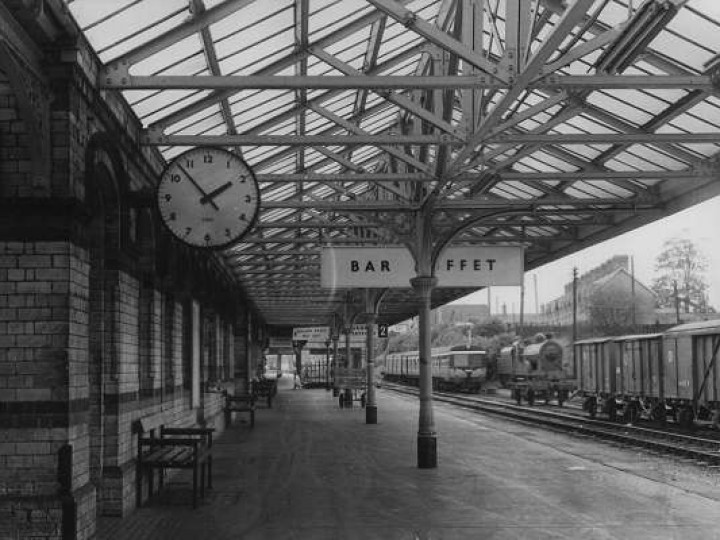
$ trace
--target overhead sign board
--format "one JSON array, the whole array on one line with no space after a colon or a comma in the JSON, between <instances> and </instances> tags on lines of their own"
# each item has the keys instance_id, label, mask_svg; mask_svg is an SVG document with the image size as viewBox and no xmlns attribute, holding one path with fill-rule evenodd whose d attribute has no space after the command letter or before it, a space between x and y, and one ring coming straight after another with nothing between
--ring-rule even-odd
<instances>
[{"instance_id":1,"label":"overhead sign board","mask_svg":"<svg viewBox=\"0 0 720 540\"><path fill-rule=\"evenodd\" d=\"M283 353L292 354L293 348L292 339L288 337L276 337L270 336L268 342L268 348L271 353L276 354L281 354Z\"/></svg>"},{"instance_id":2,"label":"overhead sign board","mask_svg":"<svg viewBox=\"0 0 720 540\"><path fill-rule=\"evenodd\" d=\"M408 287L410 278L415 275L413 257L407 248L400 246L379 248L371 247L324 247L321 254L321 286L327 288L343 288L347 287L364 288Z\"/></svg>"},{"instance_id":3,"label":"overhead sign board","mask_svg":"<svg viewBox=\"0 0 720 540\"><path fill-rule=\"evenodd\" d=\"M293 328L293 334L292 341L304 341L307 343L317 343L324 344L325 341L329 339L330 333L330 328L326 325L321 327L299 327Z\"/></svg>"},{"instance_id":4,"label":"overhead sign board","mask_svg":"<svg viewBox=\"0 0 720 540\"><path fill-rule=\"evenodd\" d=\"M363 347L366 345L367 335L367 329L366 325L353 325L350 334L350 341L351 345L358 345ZM338 344L343 345L346 343L346 334L344 333L339 336Z\"/></svg>"},{"instance_id":5,"label":"overhead sign board","mask_svg":"<svg viewBox=\"0 0 720 540\"><path fill-rule=\"evenodd\" d=\"M410 286L410 279L416 276L414 259L409 251L403 246L380 247L353 247L324 247L321 256L321 286L327 288L405 288ZM521 285L524 271L524 251L522 247L508 246L451 246L444 250L436 264L435 275L438 279L437 287L471 287Z\"/></svg>"}]
</instances>

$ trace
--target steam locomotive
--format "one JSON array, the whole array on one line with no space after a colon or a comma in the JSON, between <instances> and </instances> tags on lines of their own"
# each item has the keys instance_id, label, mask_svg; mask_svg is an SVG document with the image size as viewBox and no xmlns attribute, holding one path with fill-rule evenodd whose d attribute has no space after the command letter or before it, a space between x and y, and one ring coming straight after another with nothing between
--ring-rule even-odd
<instances>
[{"instance_id":1,"label":"steam locomotive","mask_svg":"<svg viewBox=\"0 0 720 540\"><path fill-rule=\"evenodd\" d=\"M535 342L523 346L520 342L516 342L511 345L501 349L497 364L497 376L503 385L513 390L513 396L519 405L525 399L531 406L537 400L543 400L547 402L552 399L557 399L558 405L562 406L576 386L570 364L564 363L564 350L561 343L544 335L538 334Z\"/></svg>"}]
</instances>

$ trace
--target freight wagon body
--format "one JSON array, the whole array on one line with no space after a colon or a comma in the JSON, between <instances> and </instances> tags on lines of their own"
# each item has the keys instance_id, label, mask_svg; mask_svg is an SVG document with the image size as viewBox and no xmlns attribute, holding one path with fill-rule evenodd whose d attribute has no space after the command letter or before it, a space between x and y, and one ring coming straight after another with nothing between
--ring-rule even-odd
<instances>
[{"instance_id":1,"label":"freight wagon body","mask_svg":"<svg viewBox=\"0 0 720 540\"><path fill-rule=\"evenodd\" d=\"M717 423L720 407L720 366L718 362L718 350L720 346L720 320L713 320L680 325L672 328L664 333L663 376L663 394L666 412L683 426L689 426L695 421L710 421Z\"/></svg>"},{"instance_id":2,"label":"freight wagon body","mask_svg":"<svg viewBox=\"0 0 720 540\"><path fill-rule=\"evenodd\" d=\"M669 417L686 428L698 421L709 421L717 423L720 413L720 366L717 359L720 342L720 321L716 320L679 325L662 333L621 336L582 340L573 344L579 371L579 393L585 397L584 407L593 418L598 411L605 413L613 420L621 416L624 421L633 422L642 417L663 422Z\"/></svg>"},{"instance_id":3,"label":"freight wagon body","mask_svg":"<svg viewBox=\"0 0 720 540\"><path fill-rule=\"evenodd\" d=\"M574 355L576 359L578 374L578 390L581 395L597 395L605 399L615 395L621 372L616 357L617 350L611 338L597 338L578 341L574 345Z\"/></svg>"},{"instance_id":4,"label":"freight wagon body","mask_svg":"<svg viewBox=\"0 0 720 540\"><path fill-rule=\"evenodd\" d=\"M662 399L662 333L621 336L583 340L575 343L574 348L580 371L579 382L579 394L585 397L584 407L593 418L600 411L607 414L614 421L620 414L627 421L634 422L641 414L654 415L660 414Z\"/></svg>"}]
</instances>

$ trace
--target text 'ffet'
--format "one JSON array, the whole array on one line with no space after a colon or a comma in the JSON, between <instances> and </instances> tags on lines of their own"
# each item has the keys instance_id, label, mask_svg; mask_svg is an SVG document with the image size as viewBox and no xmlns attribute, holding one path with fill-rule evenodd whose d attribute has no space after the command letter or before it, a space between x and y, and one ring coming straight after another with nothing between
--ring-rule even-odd
<instances>
[{"instance_id":1,"label":"text 'ffet'","mask_svg":"<svg viewBox=\"0 0 720 540\"><path fill-rule=\"evenodd\" d=\"M449 259L444 260L444 270L450 271L455 270L466 271L464 270L481 271L493 271L497 259Z\"/></svg>"}]
</instances>

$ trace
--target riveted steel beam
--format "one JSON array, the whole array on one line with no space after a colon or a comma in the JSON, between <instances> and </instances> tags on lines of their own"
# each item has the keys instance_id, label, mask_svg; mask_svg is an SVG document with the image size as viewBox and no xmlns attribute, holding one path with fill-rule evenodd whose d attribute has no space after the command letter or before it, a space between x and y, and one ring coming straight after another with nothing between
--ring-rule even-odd
<instances>
[{"instance_id":1,"label":"riveted steel beam","mask_svg":"<svg viewBox=\"0 0 720 540\"><path fill-rule=\"evenodd\" d=\"M323 76L236 75L214 76L157 75L153 76L130 75L128 71L118 68L98 81L100 89L145 90L171 89L182 90L227 90L236 91L252 89L276 89L281 90L310 89L364 89L380 91L384 90L477 88L504 89L510 88L509 84L494 82L485 76L471 75L447 76L391 76L375 75L353 76ZM525 88L534 89L580 90L595 89L676 89L713 91L715 87L710 75L549 75L527 83Z\"/></svg>"},{"instance_id":2,"label":"riveted steel beam","mask_svg":"<svg viewBox=\"0 0 720 540\"><path fill-rule=\"evenodd\" d=\"M148 131L141 144L149 146L227 146L231 145L254 146L291 146L295 147L353 145L391 146L402 145L461 145L463 142L448 135L397 135L385 134L375 135L370 133L364 134L290 135L164 135L157 132Z\"/></svg>"}]
</instances>

